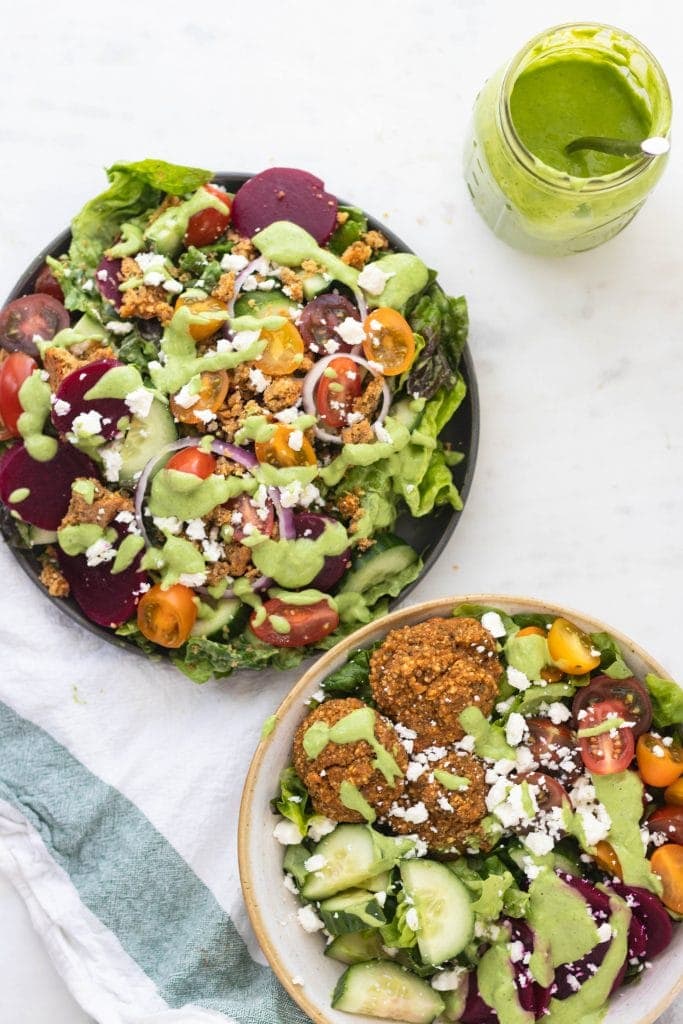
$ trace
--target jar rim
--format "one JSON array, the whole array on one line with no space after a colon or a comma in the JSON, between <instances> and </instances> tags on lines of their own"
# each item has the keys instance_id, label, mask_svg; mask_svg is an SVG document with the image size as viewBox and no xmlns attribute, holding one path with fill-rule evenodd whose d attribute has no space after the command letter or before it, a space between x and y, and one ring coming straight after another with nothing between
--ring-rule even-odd
<instances>
[{"instance_id":1,"label":"jar rim","mask_svg":"<svg viewBox=\"0 0 683 1024\"><path fill-rule=\"evenodd\" d=\"M632 161L625 167L607 174L588 178L572 175L540 160L524 143L518 133L511 114L510 101L513 87L522 63L543 40L563 31L595 31L596 36L599 32L606 31L627 42L644 58L655 75L665 111L663 128L652 133L668 139L671 129L672 99L669 84L663 69L651 50L632 34L615 26L598 22L569 22L553 26L537 34L518 51L505 68L500 89L498 114L503 137L524 169L545 184L569 191L579 191L598 192L613 189L633 180L652 166L655 159L663 159L643 154ZM591 41L586 39L588 49Z\"/></svg>"}]
</instances>

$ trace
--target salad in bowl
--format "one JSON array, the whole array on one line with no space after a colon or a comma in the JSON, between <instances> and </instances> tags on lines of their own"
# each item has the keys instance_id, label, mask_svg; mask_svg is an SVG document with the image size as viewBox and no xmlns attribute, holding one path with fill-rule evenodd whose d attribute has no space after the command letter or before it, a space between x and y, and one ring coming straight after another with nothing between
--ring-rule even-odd
<instances>
[{"instance_id":1,"label":"salad in bowl","mask_svg":"<svg viewBox=\"0 0 683 1024\"><path fill-rule=\"evenodd\" d=\"M613 1021L651 1021L680 987L679 958L682 939L676 924L683 914L683 691L624 637L561 609L503 599L494 606L477 599L462 603L443 600L395 614L351 639L306 675L267 726L247 781L240 825L240 861L247 906L259 940L281 980L313 1020L340 1022L371 1017L422 1024L436 1020L475 1024L598 1021L609 1011ZM274 835L267 856L255 862L253 843L263 844L264 827ZM280 769L278 793L271 780Z\"/></svg>"},{"instance_id":2,"label":"salad in bowl","mask_svg":"<svg viewBox=\"0 0 683 1024\"><path fill-rule=\"evenodd\" d=\"M109 168L109 189L86 204L73 221L69 245L48 259L0 313L0 495L6 530L41 559L40 580L52 597L74 601L88 621L153 655L165 652L195 681L226 676L239 667L290 666L381 614L423 570L422 552L401 537L400 516L414 521L463 507L452 471L466 456L441 439L468 392L460 367L467 336L467 303L444 294L433 271L355 208L340 204L319 179L304 171L273 167L228 190L208 171L146 160Z\"/></svg>"}]
</instances>

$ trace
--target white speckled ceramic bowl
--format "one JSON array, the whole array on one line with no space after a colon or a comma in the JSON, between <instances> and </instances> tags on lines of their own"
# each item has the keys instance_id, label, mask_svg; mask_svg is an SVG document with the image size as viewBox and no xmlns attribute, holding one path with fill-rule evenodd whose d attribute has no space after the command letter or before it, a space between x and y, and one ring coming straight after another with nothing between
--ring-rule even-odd
<instances>
[{"instance_id":1,"label":"white speckled ceramic bowl","mask_svg":"<svg viewBox=\"0 0 683 1024\"><path fill-rule=\"evenodd\" d=\"M371 1018L336 1011L329 1006L332 992L344 966L323 956L324 942L320 935L306 933L297 922L298 899L284 887L282 869L283 848L272 836L275 820L270 807L280 771L290 763L293 736L305 713L304 705L325 677L341 665L353 649L369 646L394 628L414 624L433 616L449 616L455 606L467 602L496 606L510 613L540 611L569 618L588 632L607 631L617 639L635 676L642 678L648 671L667 678L668 672L633 642L609 626L574 611L532 600L494 595L467 595L432 601L398 611L357 631L317 661L302 677L278 708L276 729L257 747L246 781L239 820L239 856L241 880L247 909L259 942L276 975L298 1005L317 1024L367 1024ZM604 1024L651 1024L683 990L683 926L678 927L672 944L637 984L620 990L612 1001ZM303 985L294 984L294 979L304 979Z\"/></svg>"}]
</instances>

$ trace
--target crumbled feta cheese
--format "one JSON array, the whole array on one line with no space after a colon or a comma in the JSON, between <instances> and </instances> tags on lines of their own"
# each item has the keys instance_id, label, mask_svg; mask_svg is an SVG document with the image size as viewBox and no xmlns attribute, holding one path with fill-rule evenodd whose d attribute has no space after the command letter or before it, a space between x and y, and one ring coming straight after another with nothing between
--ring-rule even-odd
<instances>
[{"instance_id":1,"label":"crumbled feta cheese","mask_svg":"<svg viewBox=\"0 0 683 1024\"><path fill-rule=\"evenodd\" d=\"M298 895L299 890L293 877L290 873L286 873L283 879L283 884L288 891L295 895Z\"/></svg>"},{"instance_id":2,"label":"crumbled feta cheese","mask_svg":"<svg viewBox=\"0 0 683 1024\"><path fill-rule=\"evenodd\" d=\"M308 828L307 835L312 841L317 843L326 835L334 831L337 823L326 817L316 815L310 822Z\"/></svg>"},{"instance_id":3,"label":"crumbled feta cheese","mask_svg":"<svg viewBox=\"0 0 683 1024\"><path fill-rule=\"evenodd\" d=\"M95 410L91 410L77 415L72 422L72 431L77 435L84 435L93 436L100 433L102 425L102 417L100 413Z\"/></svg>"},{"instance_id":4,"label":"crumbled feta cheese","mask_svg":"<svg viewBox=\"0 0 683 1024\"><path fill-rule=\"evenodd\" d=\"M289 434L288 441L288 446L294 451L301 451L304 439L303 431L299 429L295 429Z\"/></svg>"},{"instance_id":5,"label":"crumbled feta cheese","mask_svg":"<svg viewBox=\"0 0 683 1024\"><path fill-rule=\"evenodd\" d=\"M304 866L308 872L314 872L319 871L326 865L327 861L323 855L319 854L314 854L308 858L304 863Z\"/></svg>"},{"instance_id":6,"label":"crumbled feta cheese","mask_svg":"<svg viewBox=\"0 0 683 1024\"><path fill-rule=\"evenodd\" d=\"M117 482L120 477L120 472L122 464L122 456L120 452L112 448L105 447L100 449L99 453L103 462L105 480L109 482Z\"/></svg>"},{"instance_id":7,"label":"crumbled feta cheese","mask_svg":"<svg viewBox=\"0 0 683 1024\"><path fill-rule=\"evenodd\" d=\"M507 742L512 746L519 746L527 729L527 725L523 716L516 712L510 714L506 724L505 731Z\"/></svg>"},{"instance_id":8,"label":"crumbled feta cheese","mask_svg":"<svg viewBox=\"0 0 683 1024\"><path fill-rule=\"evenodd\" d=\"M116 555L116 551L111 543L104 538L100 538L88 547L85 552L86 559L88 567L94 567L114 559Z\"/></svg>"},{"instance_id":9,"label":"crumbled feta cheese","mask_svg":"<svg viewBox=\"0 0 683 1024\"><path fill-rule=\"evenodd\" d=\"M437 799L437 804L441 810L447 813L453 813L453 808L446 797L443 795L439 795Z\"/></svg>"},{"instance_id":10,"label":"crumbled feta cheese","mask_svg":"<svg viewBox=\"0 0 683 1024\"><path fill-rule=\"evenodd\" d=\"M509 684L515 689L522 691L530 687L531 683L527 676L522 672L512 666L507 666L507 679Z\"/></svg>"},{"instance_id":11,"label":"crumbled feta cheese","mask_svg":"<svg viewBox=\"0 0 683 1024\"><path fill-rule=\"evenodd\" d=\"M300 481L295 480L285 486L280 488L280 501L283 508L290 508L299 505L299 506L308 507L313 503L320 500L320 493L317 487L312 484L303 485Z\"/></svg>"},{"instance_id":12,"label":"crumbled feta cheese","mask_svg":"<svg viewBox=\"0 0 683 1024\"><path fill-rule=\"evenodd\" d=\"M358 285L368 294L375 296L379 295L383 292L387 281L395 274L383 272L375 263L371 263L364 267L357 279Z\"/></svg>"},{"instance_id":13,"label":"crumbled feta cheese","mask_svg":"<svg viewBox=\"0 0 683 1024\"><path fill-rule=\"evenodd\" d=\"M56 415L60 417L68 415L71 409L70 403L62 399L55 399L53 403L53 408Z\"/></svg>"},{"instance_id":14,"label":"crumbled feta cheese","mask_svg":"<svg viewBox=\"0 0 683 1024\"><path fill-rule=\"evenodd\" d=\"M185 586L192 588L202 586L206 583L206 572L199 572L197 573L184 573L180 574L178 582Z\"/></svg>"},{"instance_id":15,"label":"crumbled feta cheese","mask_svg":"<svg viewBox=\"0 0 683 1024\"><path fill-rule=\"evenodd\" d=\"M335 331L344 342L349 346L354 347L361 344L365 338L365 332L361 323L353 317L346 317L343 321L336 326Z\"/></svg>"},{"instance_id":16,"label":"crumbled feta cheese","mask_svg":"<svg viewBox=\"0 0 683 1024\"><path fill-rule=\"evenodd\" d=\"M300 411L295 405L284 409L275 414L275 419L283 423L290 425L301 415Z\"/></svg>"},{"instance_id":17,"label":"crumbled feta cheese","mask_svg":"<svg viewBox=\"0 0 683 1024\"><path fill-rule=\"evenodd\" d=\"M314 933L324 928L324 923L318 916L310 905L306 905L297 911L297 917L302 928L309 933Z\"/></svg>"},{"instance_id":18,"label":"crumbled feta cheese","mask_svg":"<svg viewBox=\"0 0 683 1024\"><path fill-rule=\"evenodd\" d=\"M301 834L297 825L287 819L283 819L276 824L273 830L273 836L281 845L298 845L301 841Z\"/></svg>"},{"instance_id":19,"label":"crumbled feta cheese","mask_svg":"<svg viewBox=\"0 0 683 1024\"><path fill-rule=\"evenodd\" d=\"M149 414L154 398L153 392L143 386L134 390L127 395L124 400L126 405L132 414L144 420Z\"/></svg>"},{"instance_id":20,"label":"crumbled feta cheese","mask_svg":"<svg viewBox=\"0 0 683 1024\"><path fill-rule=\"evenodd\" d=\"M404 819L410 823L415 824L419 824L428 820L429 814L423 802L419 801L413 806L407 808L404 815Z\"/></svg>"},{"instance_id":21,"label":"crumbled feta cheese","mask_svg":"<svg viewBox=\"0 0 683 1024\"><path fill-rule=\"evenodd\" d=\"M447 970L442 971L433 976L431 983L432 988L438 991L454 991L459 987L462 977L465 972L465 968L457 966Z\"/></svg>"},{"instance_id":22,"label":"crumbled feta cheese","mask_svg":"<svg viewBox=\"0 0 683 1024\"><path fill-rule=\"evenodd\" d=\"M182 529L182 524L175 516L170 516L168 517L153 517L153 524L164 534L178 535Z\"/></svg>"},{"instance_id":23,"label":"crumbled feta cheese","mask_svg":"<svg viewBox=\"0 0 683 1024\"><path fill-rule=\"evenodd\" d=\"M198 391L194 390L192 383L184 384L174 397L175 404L185 409L189 409L200 400Z\"/></svg>"},{"instance_id":24,"label":"crumbled feta cheese","mask_svg":"<svg viewBox=\"0 0 683 1024\"><path fill-rule=\"evenodd\" d=\"M193 412L194 417L206 426L215 418L215 413L209 409L195 409Z\"/></svg>"},{"instance_id":25,"label":"crumbled feta cheese","mask_svg":"<svg viewBox=\"0 0 683 1024\"><path fill-rule=\"evenodd\" d=\"M178 281L172 278L168 278L163 282L162 286L164 290L171 294L178 294L183 291L183 285Z\"/></svg>"},{"instance_id":26,"label":"crumbled feta cheese","mask_svg":"<svg viewBox=\"0 0 683 1024\"><path fill-rule=\"evenodd\" d=\"M220 264L221 268L225 271L238 273L247 267L248 261L243 255L227 253L222 258Z\"/></svg>"},{"instance_id":27,"label":"crumbled feta cheese","mask_svg":"<svg viewBox=\"0 0 683 1024\"><path fill-rule=\"evenodd\" d=\"M271 382L272 378L268 377L257 367L253 367L249 369L249 380L252 387L259 393L263 393Z\"/></svg>"},{"instance_id":28,"label":"crumbled feta cheese","mask_svg":"<svg viewBox=\"0 0 683 1024\"><path fill-rule=\"evenodd\" d=\"M457 741L454 745L455 749L463 753L474 753L476 741L473 735L466 734L461 740Z\"/></svg>"},{"instance_id":29,"label":"crumbled feta cheese","mask_svg":"<svg viewBox=\"0 0 683 1024\"><path fill-rule=\"evenodd\" d=\"M111 320L105 324L105 328L113 334L122 336L130 333L133 329L133 325L129 323Z\"/></svg>"},{"instance_id":30,"label":"crumbled feta cheese","mask_svg":"<svg viewBox=\"0 0 683 1024\"><path fill-rule=\"evenodd\" d=\"M96 277L101 281L106 281L108 278L108 270L105 268L96 271Z\"/></svg>"},{"instance_id":31,"label":"crumbled feta cheese","mask_svg":"<svg viewBox=\"0 0 683 1024\"><path fill-rule=\"evenodd\" d=\"M225 550L221 544L214 540L209 539L202 541L202 552L207 562L211 563L215 563L222 559L225 554Z\"/></svg>"},{"instance_id":32,"label":"crumbled feta cheese","mask_svg":"<svg viewBox=\"0 0 683 1024\"><path fill-rule=\"evenodd\" d=\"M235 333L232 339L232 348L235 350L240 352L249 347L259 339L261 332L260 330L249 330L239 331Z\"/></svg>"},{"instance_id":33,"label":"crumbled feta cheese","mask_svg":"<svg viewBox=\"0 0 683 1024\"><path fill-rule=\"evenodd\" d=\"M508 948L510 960L513 964L518 963L522 961L525 953L524 945L521 939L508 943Z\"/></svg>"},{"instance_id":34,"label":"crumbled feta cheese","mask_svg":"<svg viewBox=\"0 0 683 1024\"><path fill-rule=\"evenodd\" d=\"M571 712L569 708L560 702L552 702L548 707L547 712L548 716L553 723L557 725L561 724L571 718Z\"/></svg>"},{"instance_id":35,"label":"crumbled feta cheese","mask_svg":"<svg viewBox=\"0 0 683 1024\"><path fill-rule=\"evenodd\" d=\"M490 611L481 616L481 625L495 638L500 638L506 636L506 630L501 618L497 612Z\"/></svg>"},{"instance_id":36,"label":"crumbled feta cheese","mask_svg":"<svg viewBox=\"0 0 683 1024\"><path fill-rule=\"evenodd\" d=\"M525 846L534 854L538 856L542 856L550 852L554 846L553 838L549 835L543 832L529 832L522 840Z\"/></svg>"},{"instance_id":37,"label":"crumbled feta cheese","mask_svg":"<svg viewBox=\"0 0 683 1024\"><path fill-rule=\"evenodd\" d=\"M246 277L242 283L242 291L249 292L253 291L257 289L258 283L255 274L251 274Z\"/></svg>"},{"instance_id":38,"label":"crumbled feta cheese","mask_svg":"<svg viewBox=\"0 0 683 1024\"><path fill-rule=\"evenodd\" d=\"M409 907L405 916L405 922L408 928L414 932L417 932L419 928L419 919L417 909L414 907Z\"/></svg>"},{"instance_id":39,"label":"crumbled feta cheese","mask_svg":"<svg viewBox=\"0 0 683 1024\"><path fill-rule=\"evenodd\" d=\"M204 539L206 536L206 530L204 522L201 518L196 518L188 521L185 530L186 536L191 540L199 541Z\"/></svg>"},{"instance_id":40,"label":"crumbled feta cheese","mask_svg":"<svg viewBox=\"0 0 683 1024\"><path fill-rule=\"evenodd\" d=\"M598 927L597 931L599 943L609 942L612 938L612 930L611 926L607 921Z\"/></svg>"},{"instance_id":41,"label":"crumbled feta cheese","mask_svg":"<svg viewBox=\"0 0 683 1024\"><path fill-rule=\"evenodd\" d=\"M410 782L416 781L426 770L426 765L422 764L417 761L410 761L406 770L406 780Z\"/></svg>"}]
</instances>

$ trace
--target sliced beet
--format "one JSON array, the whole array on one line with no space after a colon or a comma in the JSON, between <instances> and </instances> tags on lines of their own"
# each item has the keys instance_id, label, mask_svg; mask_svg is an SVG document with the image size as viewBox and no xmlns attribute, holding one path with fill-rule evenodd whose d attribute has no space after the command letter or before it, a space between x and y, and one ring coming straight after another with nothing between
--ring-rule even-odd
<instances>
[{"instance_id":1,"label":"sliced beet","mask_svg":"<svg viewBox=\"0 0 683 1024\"><path fill-rule=\"evenodd\" d=\"M497 1024L498 1017L494 1010L485 1003L481 996L478 987L476 970L470 973L468 981L468 993L465 1008L460 1017L461 1024Z\"/></svg>"},{"instance_id":2,"label":"sliced beet","mask_svg":"<svg viewBox=\"0 0 683 1024\"><path fill-rule=\"evenodd\" d=\"M142 586L150 581L148 575L139 569L142 552L138 554L128 568L114 576L111 572L113 561L104 562L94 566L88 566L85 555L69 556L59 548L57 554L60 567L70 586L73 597L88 619L104 627L115 628L127 621L135 613ZM112 526L121 539L127 535L127 526L114 522Z\"/></svg>"},{"instance_id":3,"label":"sliced beet","mask_svg":"<svg viewBox=\"0 0 683 1024\"><path fill-rule=\"evenodd\" d=\"M315 578L310 582L310 587L327 593L339 582L351 564L350 548L338 556L326 556L323 567ZM313 540L317 539L324 531L326 523L334 522L333 518L312 513L302 512L294 515L294 526L297 539L306 538Z\"/></svg>"},{"instance_id":4,"label":"sliced beet","mask_svg":"<svg viewBox=\"0 0 683 1024\"><path fill-rule=\"evenodd\" d=\"M589 906L594 919L601 923L607 921L610 915L609 897L598 889L591 883L584 879L564 872L557 872L560 878L583 897Z\"/></svg>"},{"instance_id":5,"label":"sliced beet","mask_svg":"<svg viewBox=\"0 0 683 1024\"><path fill-rule=\"evenodd\" d=\"M60 444L54 458L46 462L35 461L28 453L23 443L18 443L7 450L0 460L0 498L7 507L18 512L24 522L48 530L56 530L67 511L71 495L71 485L79 477L99 477L98 471L90 459L77 449L67 444ZM10 495L26 488L30 494L22 501L10 502Z\"/></svg>"},{"instance_id":6,"label":"sliced beet","mask_svg":"<svg viewBox=\"0 0 683 1024\"><path fill-rule=\"evenodd\" d=\"M12 301L0 312L0 347L8 352L21 351L34 357L39 355L36 339L49 341L59 332L70 325L69 315L63 304L51 295L42 293L23 296Z\"/></svg>"},{"instance_id":7,"label":"sliced beet","mask_svg":"<svg viewBox=\"0 0 683 1024\"><path fill-rule=\"evenodd\" d=\"M540 1019L549 1005L552 997L552 987L545 988L535 981L528 966L523 959L513 963L513 967L520 1004L524 1010L534 1013L535 1019ZM506 922L510 928L512 941L521 941L525 952L531 955L534 950L534 933L530 926L522 919L510 919Z\"/></svg>"},{"instance_id":8,"label":"sliced beet","mask_svg":"<svg viewBox=\"0 0 683 1024\"><path fill-rule=\"evenodd\" d=\"M120 307L123 300L122 294L119 290L119 285L122 280L121 270L122 266L122 260L103 257L96 270L95 281L98 289L103 298L114 306L117 311Z\"/></svg>"},{"instance_id":9,"label":"sliced beet","mask_svg":"<svg viewBox=\"0 0 683 1024\"><path fill-rule=\"evenodd\" d=\"M232 222L235 229L242 235L250 237L275 221L291 221L308 231L322 245L329 239L336 225L337 197L325 192L322 180L305 171L291 168L270 168L247 181L235 194L232 209Z\"/></svg>"},{"instance_id":10,"label":"sliced beet","mask_svg":"<svg viewBox=\"0 0 683 1024\"><path fill-rule=\"evenodd\" d=\"M647 943L645 954L647 959L652 959L668 947L673 937L673 926L671 920L663 906L656 896L645 888L627 885L617 882L610 882L610 888L627 902L631 909L633 914L642 924L646 935Z\"/></svg>"},{"instance_id":11,"label":"sliced beet","mask_svg":"<svg viewBox=\"0 0 683 1024\"><path fill-rule=\"evenodd\" d=\"M63 379L56 394L56 400L52 410L52 422L59 433L66 434L71 430L74 419L81 414L86 414L93 411L99 413L101 420L99 430L95 431L107 439L113 438L118 432L118 422L122 416L130 416L130 411L122 399L100 398L89 400L85 398L86 393L111 369L122 364L116 360L102 359L88 364L74 371Z\"/></svg>"},{"instance_id":12,"label":"sliced beet","mask_svg":"<svg viewBox=\"0 0 683 1024\"><path fill-rule=\"evenodd\" d=\"M594 972L591 967L600 967L612 942L608 941L597 945L583 957L569 964L562 964L556 969L554 998L561 1000L568 998L577 992L576 984L582 984L593 976Z\"/></svg>"}]
</instances>

